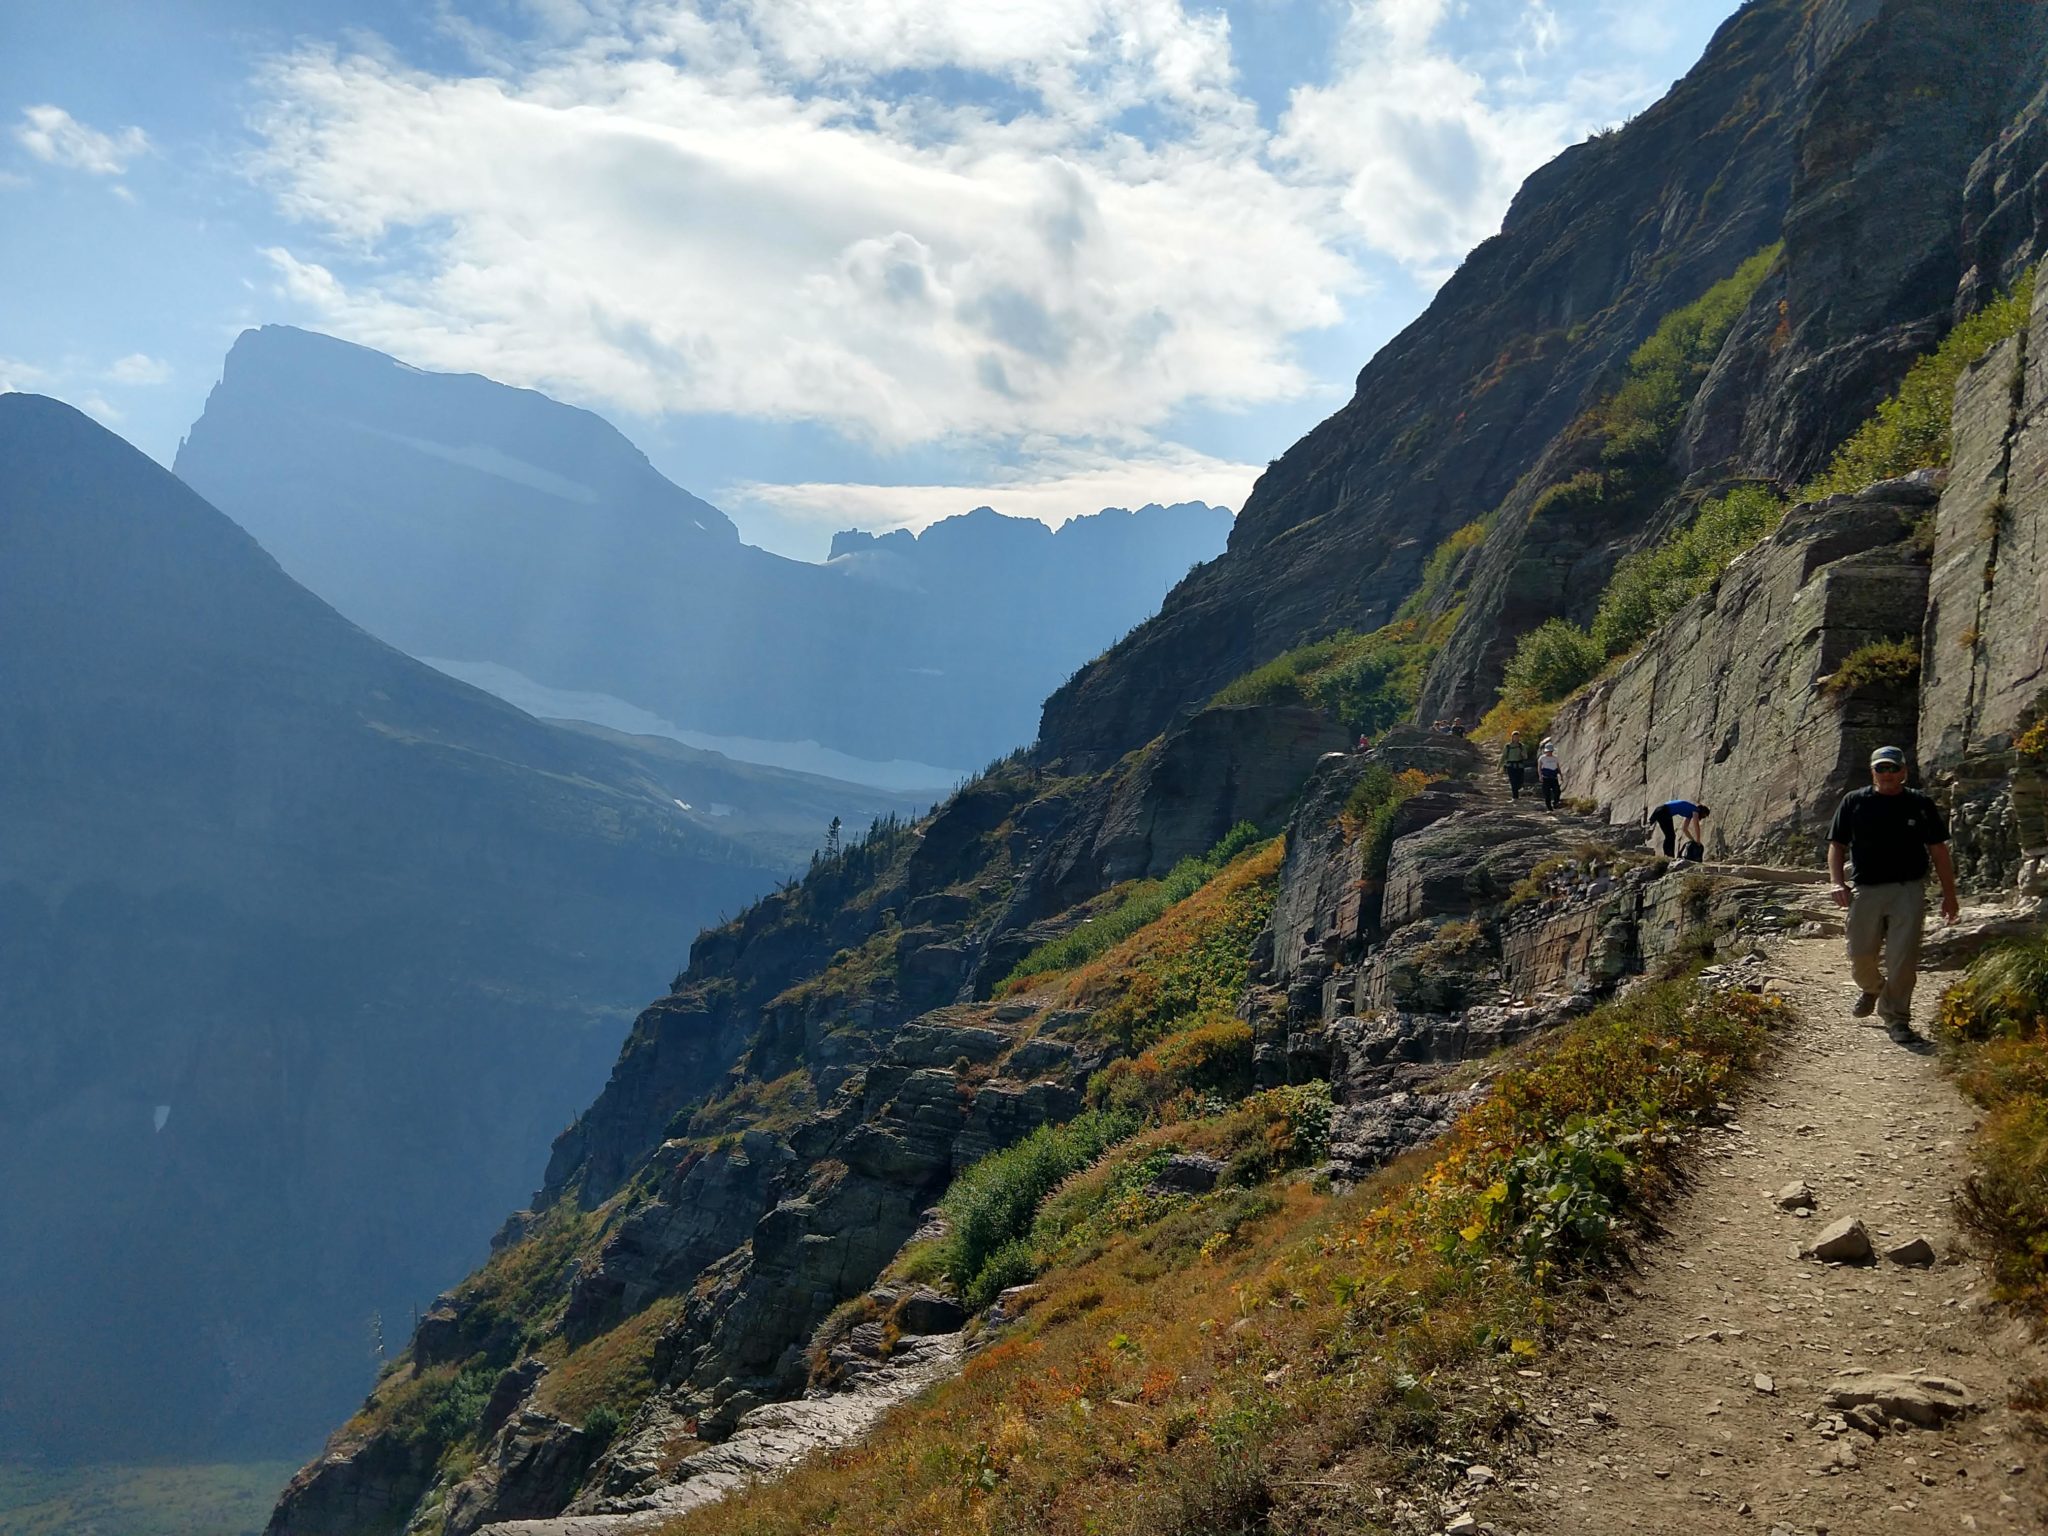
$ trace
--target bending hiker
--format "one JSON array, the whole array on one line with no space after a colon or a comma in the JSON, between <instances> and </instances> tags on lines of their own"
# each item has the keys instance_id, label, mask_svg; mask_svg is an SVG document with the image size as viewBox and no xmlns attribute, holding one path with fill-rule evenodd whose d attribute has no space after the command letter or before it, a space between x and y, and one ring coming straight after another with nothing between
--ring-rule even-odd
<instances>
[{"instance_id":1,"label":"bending hiker","mask_svg":"<svg viewBox=\"0 0 2048 1536\"><path fill-rule=\"evenodd\" d=\"M1501 763L1510 787L1512 799L1518 800L1524 786L1525 775L1532 755L1522 739L1519 730L1514 730L1502 750Z\"/></svg>"},{"instance_id":2,"label":"bending hiker","mask_svg":"<svg viewBox=\"0 0 2048 1536\"><path fill-rule=\"evenodd\" d=\"M1550 739L1546 738L1542 743L1536 760L1545 809L1556 810L1561 802L1561 762Z\"/></svg>"},{"instance_id":3,"label":"bending hiker","mask_svg":"<svg viewBox=\"0 0 2048 1536\"><path fill-rule=\"evenodd\" d=\"M1910 1025L1910 1009L1924 924L1925 877L1931 860L1942 887L1941 911L1945 922L1955 922L1959 907L1945 813L1929 795L1906 787L1906 758L1899 747L1879 747L1870 758L1872 785L1850 792L1839 804L1829 835L1828 865L1834 902L1847 908L1847 954L1860 995L1851 1012L1858 1018L1879 1012L1893 1040L1910 1044L1918 1039ZM1844 879L1845 861L1853 870L1853 888Z\"/></svg>"},{"instance_id":4,"label":"bending hiker","mask_svg":"<svg viewBox=\"0 0 2048 1536\"><path fill-rule=\"evenodd\" d=\"M1703 843L1703 821L1711 813L1706 805L1680 799L1673 799L1651 809L1647 816L1647 821L1661 831L1662 851L1666 858L1675 857L1677 833L1681 830L1689 843Z\"/></svg>"}]
</instances>

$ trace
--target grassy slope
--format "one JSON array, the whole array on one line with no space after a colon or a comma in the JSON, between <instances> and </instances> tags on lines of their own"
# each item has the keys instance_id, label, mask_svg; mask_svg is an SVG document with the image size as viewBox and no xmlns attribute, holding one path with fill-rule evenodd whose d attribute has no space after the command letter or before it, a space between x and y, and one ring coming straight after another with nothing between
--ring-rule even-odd
<instances>
[{"instance_id":1,"label":"grassy slope","mask_svg":"<svg viewBox=\"0 0 2048 1536\"><path fill-rule=\"evenodd\" d=\"M1781 1006L1757 997L1706 1000L1687 982L1647 987L1534 1048L1444 1143L1342 1196L1291 1173L1156 1204L1139 1197L1116 1164L1155 1152L1161 1140L1239 1148L1295 1132L1267 1095L1158 1129L1121 1148L1050 1201L1087 1204L1080 1240L1058 1246L1031 1310L956 1379L901 1410L869 1442L806 1465L786 1480L673 1523L671 1536L795 1536L796 1532L1215 1533L1303 1521L1325 1468L1364 1457L1397 1469L1405 1448L1437 1436L1463 1367L1489 1356L1539 1353L1557 1300L1638 1209L1666 1192L1689 1124L1761 1058ZM1319 1513L1353 1530L1363 1509Z\"/></svg>"}]
</instances>

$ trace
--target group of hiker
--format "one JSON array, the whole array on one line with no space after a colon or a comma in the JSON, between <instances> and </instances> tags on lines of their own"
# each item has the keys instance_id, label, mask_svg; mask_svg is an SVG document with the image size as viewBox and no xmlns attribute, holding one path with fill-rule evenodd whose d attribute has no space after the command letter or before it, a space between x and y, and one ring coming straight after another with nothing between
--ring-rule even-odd
<instances>
[{"instance_id":1,"label":"group of hiker","mask_svg":"<svg viewBox=\"0 0 2048 1536\"><path fill-rule=\"evenodd\" d=\"M1501 764L1509 783L1512 799L1518 801L1525 786L1527 770L1533 765L1537 770L1545 809L1554 810L1562 803L1561 775L1562 765L1551 739L1546 737L1533 755L1518 730L1514 730L1502 750Z\"/></svg>"},{"instance_id":2,"label":"group of hiker","mask_svg":"<svg viewBox=\"0 0 2048 1536\"><path fill-rule=\"evenodd\" d=\"M1871 783L1842 797L1829 830L1827 861L1831 899L1846 911L1846 951L1857 996L1850 1013L1859 1019L1877 1014L1893 1040L1905 1044L1922 1043L1909 1021L1925 918L1925 886L1930 867L1939 880L1943 920L1954 923L1960 910L1945 813L1932 797L1906 784L1908 767L1903 749L1882 745L1870 756ZM1645 823L1667 859L1696 862L1704 859L1704 830L1711 808L1695 800L1673 797L1646 810ZM1554 810L1561 801L1561 765L1552 740L1546 737L1533 755L1517 730L1502 747L1500 762L1514 799L1519 801L1530 765L1538 768L1545 807Z\"/></svg>"}]
</instances>

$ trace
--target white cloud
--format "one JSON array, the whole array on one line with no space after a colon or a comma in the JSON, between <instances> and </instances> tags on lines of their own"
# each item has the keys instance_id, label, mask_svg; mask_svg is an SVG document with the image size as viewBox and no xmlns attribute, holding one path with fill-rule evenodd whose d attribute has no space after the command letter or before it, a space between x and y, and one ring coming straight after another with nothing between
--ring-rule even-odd
<instances>
[{"instance_id":1,"label":"white cloud","mask_svg":"<svg viewBox=\"0 0 2048 1536\"><path fill-rule=\"evenodd\" d=\"M48 383L50 377L45 370L22 361L0 356L0 393L38 391Z\"/></svg>"},{"instance_id":2,"label":"white cloud","mask_svg":"<svg viewBox=\"0 0 2048 1536\"><path fill-rule=\"evenodd\" d=\"M1368 245L1419 271L1443 270L1498 228L1502 213L1525 177L1607 114L1598 97L1615 82L1571 75L1532 92L1523 81L1495 79L1443 47L1436 35L1447 16L1448 0L1357 0L1340 47L1338 67L1327 84L1304 86L1294 93L1276 148L1307 177L1330 187ZM1519 40L1506 54L1517 76L1558 48L1562 26L1548 4L1526 0L1514 27Z\"/></svg>"},{"instance_id":3,"label":"white cloud","mask_svg":"<svg viewBox=\"0 0 2048 1536\"><path fill-rule=\"evenodd\" d=\"M1011 516L1035 518L1051 526L1113 506L1132 508L1151 502L1201 501L1234 509L1240 506L1263 466L1232 463L1169 445L1132 454L1105 451L1065 450L1051 454L1011 478L987 485L743 484L720 492L720 504L730 507L762 506L790 519L836 530L849 527L882 530L905 527L915 530L984 504Z\"/></svg>"},{"instance_id":4,"label":"white cloud","mask_svg":"<svg viewBox=\"0 0 2048 1536\"><path fill-rule=\"evenodd\" d=\"M108 401L96 391L89 390L70 397L70 403L97 419L105 426L115 429L124 419L124 413Z\"/></svg>"},{"instance_id":5,"label":"white cloud","mask_svg":"<svg viewBox=\"0 0 2048 1536\"><path fill-rule=\"evenodd\" d=\"M132 126L108 134L82 123L58 106L43 104L24 108L24 122L15 129L15 138L38 159L46 163L97 175L120 175L131 160L151 149L151 143L141 128Z\"/></svg>"},{"instance_id":6,"label":"white cloud","mask_svg":"<svg viewBox=\"0 0 2048 1536\"><path fill-rule=\"evenodd\" d=\"M468 369L635 412L698 411L819 422L889 447L962 440L1112 443L1142 453L1186 406L1252 406L1301 397L1316 386L1295 357L1296 338L1342 321L1374 255L1434 276L1494 229L1522 175L1614 109L1568 69L1553 0L1353 0L1340 46L1271 131L1236 87L1227 19L1173 0L1020 0L1000 6L926 0L524 0L538 43L450 24L479 71L461 79L408 69L387 51L304 50L273 61L261 80L256 172L307 233L266 251L284 294L322 326L429 367ZM1479 5L1500 14L1482 56L1455 53L1443 39Z\"/></svg>"},{"instance_id":7,"label":"white cloud","mask_svg":"<svg viewBox=\"0 0 2048 1536\"><path fill-rule=\"evenodd\" d=\"M150 386L164 383L171 377L171 371L167 363L139 352L127 355L113 362L105 372L108 382L129 386Z\"/></svg>"}]
</instances>

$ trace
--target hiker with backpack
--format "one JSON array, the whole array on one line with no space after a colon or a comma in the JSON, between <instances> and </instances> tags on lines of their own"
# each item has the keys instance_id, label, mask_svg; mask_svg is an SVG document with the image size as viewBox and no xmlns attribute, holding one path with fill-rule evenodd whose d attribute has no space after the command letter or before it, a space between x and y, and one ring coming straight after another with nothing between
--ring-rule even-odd
<instances>
[{"instance_id":1,"label":"hiker with backpack","mask_svg":"<svg viewBox=\"0 0 2048 1536\"><path fill-rule=\"evenodd\" d=\"M1546 738L1542 743L1536 761L1545 809L1555 811L1561 803L1561 761L1550 738Z\"/></svg>"},{"instance_id":2,"label":"hiker with backpack","mask_svg":"<svg viewBox=\"0 0 2048 1536\"><path fill-rule=\"evenodd\" d=\"M1840 803L1829 832L1828 866L1834 902L1846 909L1846 949L1859 996L1851 1011L1859 1019L1878 1011L1893 1041L1903 1044L1921 1044L1909 1021L1925 915L1925 881L1930 862L1942 885L1941 913L1947 924L1958 919L1959 904L1945 812L1929 795L1906 786L1906 757L1899 747L1879 747L1870 758L1872 783L1849 793ZM1853 887L1844 871L1853 871Z\"/></svg>"},{"instance_id":3,"label":"hiker with backpack","mask_svg":"<svg viewBox=\"0 0 2048 1536\"><path fill-rule=\"evenodd\" d=\"M1512 799L1518 801L1523 790L1526 772L1532 757L1527 745L1522 741L1519 730L1514 730L1503 748L1500 761L1510 787Z\"/></svg>"},{"instance_id":4,"label":"hiker with backpack","mask_svg":"<svg viewBox=\"0 0 2048 1536\"><path fill-rule=\"evenodd\" d=\"M1671 799L1653 808L1647 813L1646 822L1660 830L1663 855L1667 858L1678 856L1677 837L1682 830L1687 846L1701 851L1687 855L1696 861L1703 853L1703 822L1710 812L1706 805L1682 799Z\"/></svg>"}]
</instances>

